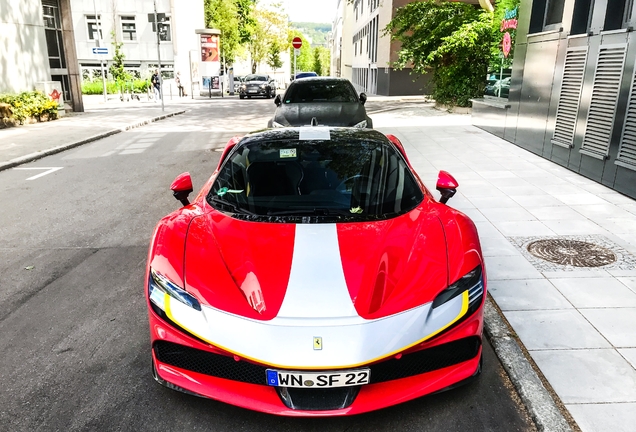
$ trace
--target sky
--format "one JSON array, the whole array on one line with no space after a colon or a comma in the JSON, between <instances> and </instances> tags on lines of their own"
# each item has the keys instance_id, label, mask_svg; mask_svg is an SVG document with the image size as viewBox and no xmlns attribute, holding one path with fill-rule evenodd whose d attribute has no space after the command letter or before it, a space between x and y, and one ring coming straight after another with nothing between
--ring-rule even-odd
<instances>
[{"instance_id":1,"label":"sky","mask_svg":"<svg viewBox=\"0 0 636 432\"><path fill-rule=\"evenodd\" d=\"M289 17L292 22L306 22L331 23L336 15L337 0L283 0L282 2Z\"/></svg>"}]
</instances>

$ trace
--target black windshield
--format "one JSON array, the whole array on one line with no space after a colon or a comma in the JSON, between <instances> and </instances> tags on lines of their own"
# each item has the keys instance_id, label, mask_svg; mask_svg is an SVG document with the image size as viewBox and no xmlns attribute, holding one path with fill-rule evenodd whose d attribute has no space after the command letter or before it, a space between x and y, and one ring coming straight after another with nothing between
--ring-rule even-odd
<instances>
[{"instance_id":1,"label":"black windshield","mask_svg":"<svg viewBox=\"0 0 636 432\"><path fill-rule=\"evenodd\" d=\"M293 82L283 98L285 104L296 103L339 102L359 102L354 90L350 84L346 81L337 81L313 80L304 82Z\"/></svg>"},{"instance_id":2,"label":"black windshield","mask_svg":"<svg viewBox=\"0 0 636 432\"><path fill-rule=\"evenodd\" d=\"M231 154L221 169L208 197L208 202L216 209L244 216L269 219L297 217L310 222L316 222L313 215L323 221L359 221L385 219L402 214L415 208L423 198L423 194L405 162L400 155L390 144L377 141L308 141L287 140L257 142L242 146Z\"/></svg>"},{"instance_id":3,"label":"black windshield","mask_svg":"<svg viewBox=\"0 0 636 432\"><path fill-rule=\"evenodd\" d=\"M266 76L256 75L249 75L245 77L245 81L267 81L267 77Z\"/></svg>"}]
</instances>

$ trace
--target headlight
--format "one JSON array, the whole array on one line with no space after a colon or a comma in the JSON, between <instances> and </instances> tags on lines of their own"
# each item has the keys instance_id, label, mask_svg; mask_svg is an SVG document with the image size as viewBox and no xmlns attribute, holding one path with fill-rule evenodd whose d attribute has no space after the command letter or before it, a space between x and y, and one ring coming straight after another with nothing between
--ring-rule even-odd
<instances>
[{"instance_id":1,"label":"headlight","mask_svg":"<svg viewBox=\"0 0 636 432\"><path fill-rule=\"evenodd\" d=\"M201 311L201 306L198 300L190 294L175 284L164 276L151 269L151 273L149 283L149 294L150 301L162 310L165 311L165 295L167 294L171 297L196 310Z\"/></svg>"},{"instance_id":2,"label":"headlight","mask_svg":"<svg viewBox=\"0 0 636 432\"><path fill-rule=\"evenodd\" d=\"M362 121L354 125L355 128L366 128L367 126L367 121L365 120Z\"/></svg>"},{"instance_id":3,"label":"headlight","mask_svg":"<svg viewBox=\"0 0 636 432\"><path fill-rule=\"evenodd\" d=\"M246 90L246 85L244 84L239 87L243 90Z\"/></svg>"},{"instance_id":4,"label":"headlight","mask_svg":"<svg viewBox=\"0 0 636 432\"><path fill-rule=\"evenodd\" d=\"M272 126L275 128L281 128L286 127L286 126L282 124L275 121L272 121Z\"/></svg>"},{"instance_id":5,"label":"headlight","mask_svg":"<svg viewBox=\"0 0 636 432\"><path fill-rule=\"evenodd\" d=\"M266 88L266 84L261 84L260 87L261 89L265 89Z\"/></svg>"},{"instance_id":6,"label":"headlight","mask_svg":"<svg viewBox=\"0 0 636 432\"><path fill-rule=\"evenodd\" d=\"M458 296L468 290L469 294L469 303L472 307L477 301L481 301L484 290L481 265L477 267L458 280L443 291L434 299L432 307L435 308L440 306Z\"/></svg>"}]
</instances>

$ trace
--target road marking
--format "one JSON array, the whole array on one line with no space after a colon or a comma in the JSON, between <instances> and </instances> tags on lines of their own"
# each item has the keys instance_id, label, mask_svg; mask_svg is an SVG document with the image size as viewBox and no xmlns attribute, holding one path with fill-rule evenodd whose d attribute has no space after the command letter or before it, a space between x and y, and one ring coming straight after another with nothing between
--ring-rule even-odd
<instances>
[{"instance_id":1,"label":"road marking","mask_svg":"<svg viewBox=\"0 0 636 432\"><path fill-rule=\"evenodd\" d=\"M37 175L28 178L25 180L34 180L52 173L59 170L63 169L65 167L26 167L24 168L12 168L15 170L46 170L46 171Z\"/></svg>"}]
</instances>

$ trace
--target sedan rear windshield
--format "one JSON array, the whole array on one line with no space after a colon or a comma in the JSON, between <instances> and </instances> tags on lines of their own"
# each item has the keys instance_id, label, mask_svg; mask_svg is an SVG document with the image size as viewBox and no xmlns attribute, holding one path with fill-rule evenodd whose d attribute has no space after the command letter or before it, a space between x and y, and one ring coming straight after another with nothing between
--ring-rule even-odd
<instances>
[{"instance_id":1,"label":"sedan rear windshield","mask_svg":"<svg viewBox=\"0 0 636 432\"><path fill-rule=\"evenodd\" d=\"M253 75L249 75L245 77L245 81L267 81L267 77L265 76Z\"/></svg>"},{"instance_id":2,"label":"sedan rear windshield","mask_svg":"<svg viewBox=\"0 0 636 432\"><path fill-rule=\"evenodd\" d=\"M307 141L287 140L257 142L241 146L230 154L220 171L207 198L210 205L218 210L231 213L240 218L277 222L293 221L301 223L360 221L387 219L412 210L423 200L423 194L403 158L390 144L378 141L347 141L317 140Z\"/></svg>"},{"instance_id":3,"label":"sedan rear windshield","mask_svg":"<svg viewBox=\"0 0 636 432\"><path fill-rule=\"evenodd\" d=\"M285 95L284 100L284 104L297 103L342 102L358 102L357 96L351 85L345 81L313 81L309 82L302 82L292 83Z\"/></svg>"}]
</instances>

